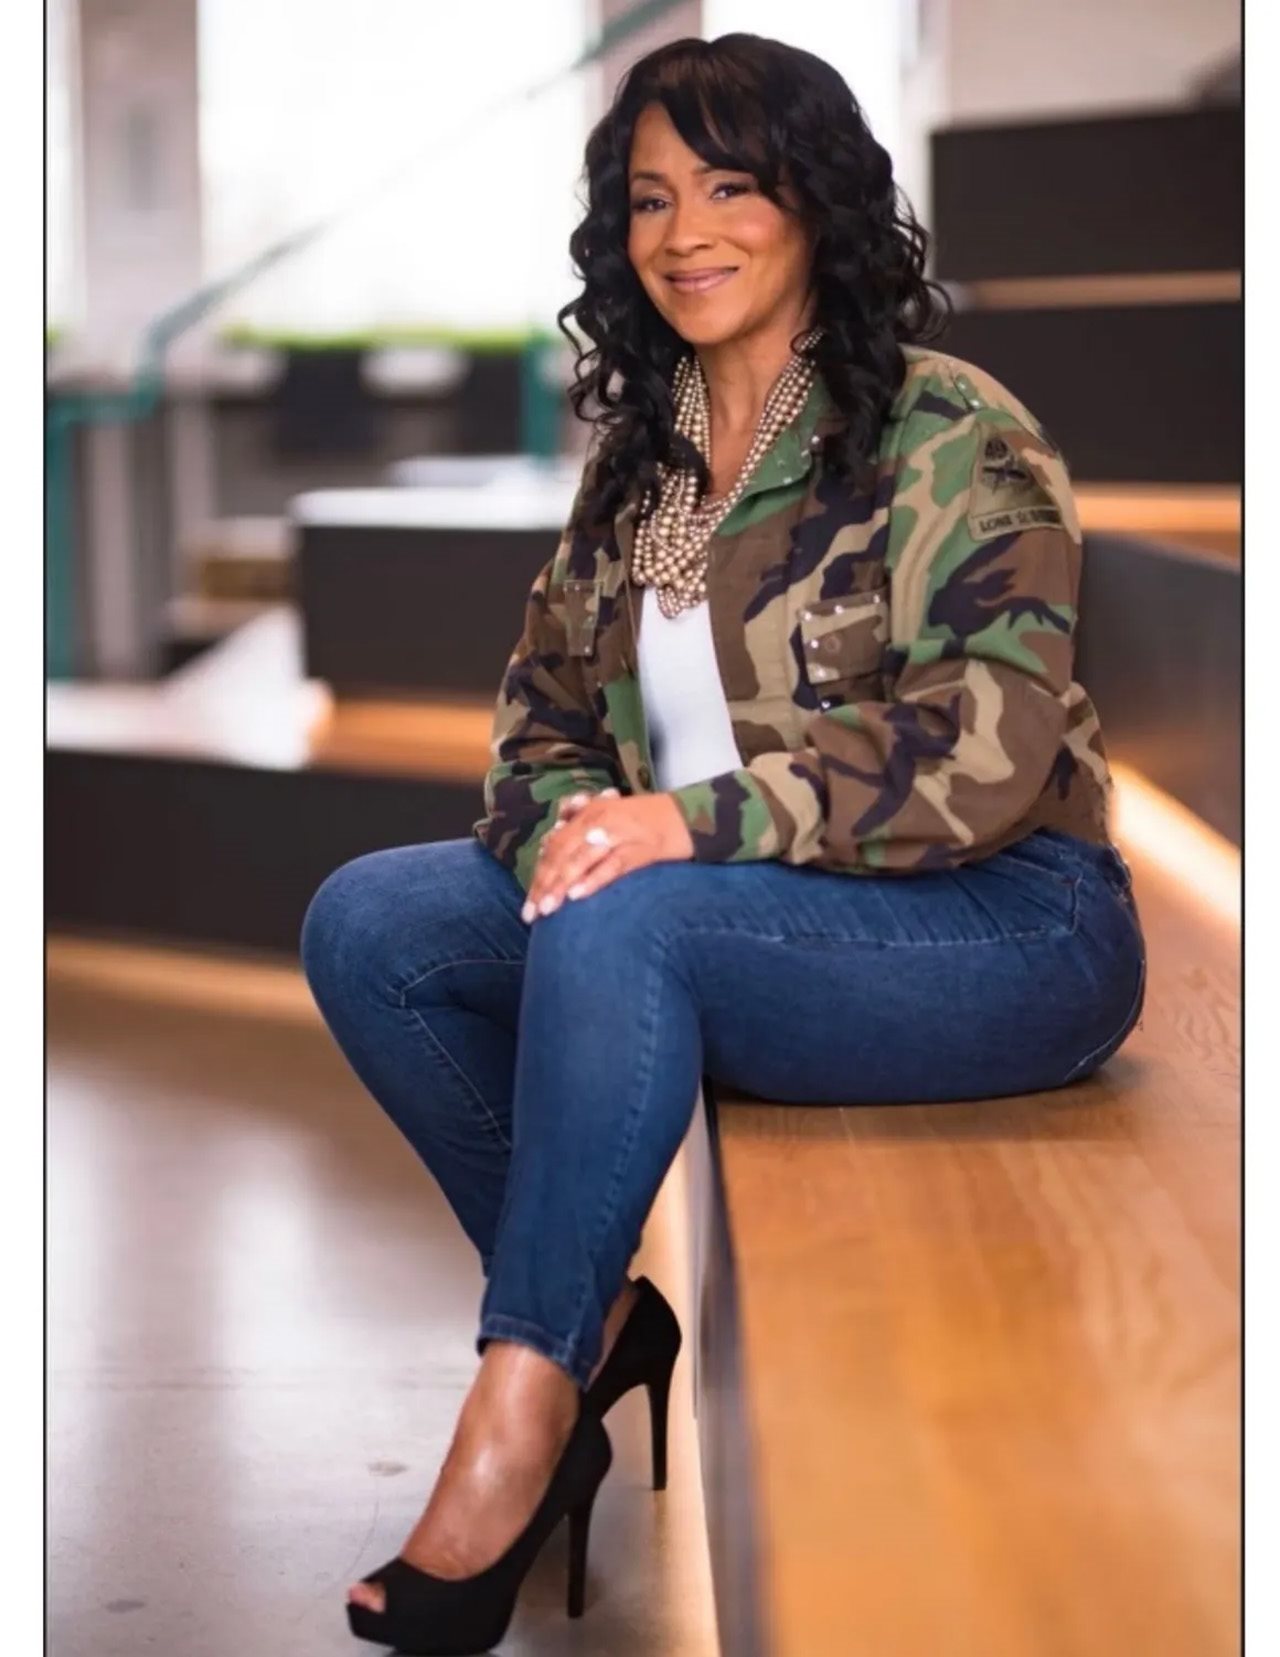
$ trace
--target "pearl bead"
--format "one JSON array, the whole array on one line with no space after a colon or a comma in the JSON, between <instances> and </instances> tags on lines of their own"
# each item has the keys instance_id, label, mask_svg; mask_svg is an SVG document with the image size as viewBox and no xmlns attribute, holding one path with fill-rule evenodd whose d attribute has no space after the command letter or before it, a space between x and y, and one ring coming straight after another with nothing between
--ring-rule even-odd
<instances>
[{"instance_id":1,"label":"pearl bead","mask_svg":"<svg viewBox=\"0 0 1280 1657\"><path fill-rule=\"evenodd\" d=\"M816 370L811 361L794 352L770 391L742 467L730 490L713 505L695 503L696 479L693 469L659 466L659 500L653 515L636 529L633 556L633 574L638 583L657 585L660 610L670 618L706 597L705 573L710 554L710 540L720 522L732 511L763 456L804 407ZM677 431L688 438L709 464L710 422L707 386L695 351L682 356L673 375L671 390ZM799 342L804 350L823 332L820 327L809 330Z\"/></svg>"}]
</instances>

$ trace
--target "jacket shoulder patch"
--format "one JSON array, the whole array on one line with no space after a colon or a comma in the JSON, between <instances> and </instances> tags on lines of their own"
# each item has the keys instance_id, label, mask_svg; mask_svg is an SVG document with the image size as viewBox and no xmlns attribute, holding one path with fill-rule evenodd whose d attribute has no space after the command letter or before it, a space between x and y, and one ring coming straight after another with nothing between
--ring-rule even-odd
<instances>
[{"instance_id":1,"label":"jacket shoulder patch","mask_svg":"<svg viewBox=\"0 0 1280 1657\"><path fill-rule=\"evenodd\" d=\"M974 461L967 512L969 531L976 542L1002 534L1041 527L1063 527L1063 515L1060 507L1032 469L1026 458L1001 435L992 434L982 439Z\"/></svg>"}]
</instances>

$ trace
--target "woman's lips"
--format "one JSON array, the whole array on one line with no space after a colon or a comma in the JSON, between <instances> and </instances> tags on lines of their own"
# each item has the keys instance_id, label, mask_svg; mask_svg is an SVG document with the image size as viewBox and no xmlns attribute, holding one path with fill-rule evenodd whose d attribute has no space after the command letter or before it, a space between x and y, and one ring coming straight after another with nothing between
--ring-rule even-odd
<instances>
[{"instance_id":1,"label":"woman's lips","mask_svg":"<svg viewBox=\"0 0 1280 1657\"><path fill-rule=\"evenodd\" d=\"M683 294L701 294L721 285L736 273L736 267L713 272L686 277L669 276L668 280L676 291Z\"/></svg>"}]
</instances>

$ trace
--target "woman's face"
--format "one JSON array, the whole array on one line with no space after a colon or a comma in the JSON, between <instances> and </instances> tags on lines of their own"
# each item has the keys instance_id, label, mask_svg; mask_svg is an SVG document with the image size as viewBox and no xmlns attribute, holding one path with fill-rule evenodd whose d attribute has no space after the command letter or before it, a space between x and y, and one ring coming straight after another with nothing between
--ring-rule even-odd
<instances>
[{"instance_id":1,"label":"woman's face","mask_svg":"<svg viewBox=\"0 0 1280 1657\"><path fill-rule=\"evenodd\" d=\"M653 102L642 111L634 130L629 168L630 216L628 255L653 304L680 336L697 346L715 345L750 334L773 323L792 331L807 321L805 302L811 258L810 240L798 219L785 213L760 192L750 173L710 169L682 139L662 104ZM700 287L671 280L682 273L712 273L730 269L733 273Z\"/></svg>"}]
</instances>

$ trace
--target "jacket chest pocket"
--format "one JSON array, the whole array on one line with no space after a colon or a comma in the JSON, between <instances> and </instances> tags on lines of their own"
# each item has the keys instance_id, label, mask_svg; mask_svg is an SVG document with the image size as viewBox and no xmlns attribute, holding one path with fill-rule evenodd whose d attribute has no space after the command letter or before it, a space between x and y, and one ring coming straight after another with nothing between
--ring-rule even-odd
<instances>
[{"instance_id":1,"label":"jacket chest pocket","mask_svg":"<svg viewBox=\"0 0 1280 1657\"><path fill-rule=\"evenodd\" d=\"M889 640L888 585L867 592L810 601L798 612L805 674L819 701L835 697L866 697L878 694L884 652Z\"/></svg>"},{"instance_id":2,"label":"jacket chest pocket","mask_svg":"<svg viewBox=\"0 0 1280 1657\"><path fill-rule=\"evenodd\" d=\"M564 600L566 643L567 652L570 656L591 658L594 654L599 617L600 587L596 580L589 578L567 578L564 582Z\"/></svg>"}]
</instances>

